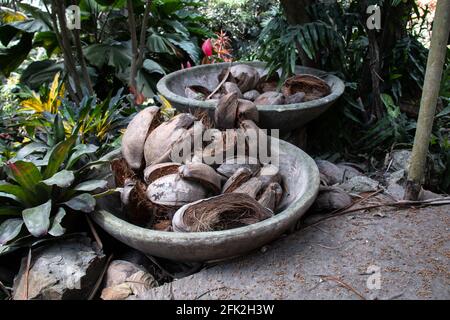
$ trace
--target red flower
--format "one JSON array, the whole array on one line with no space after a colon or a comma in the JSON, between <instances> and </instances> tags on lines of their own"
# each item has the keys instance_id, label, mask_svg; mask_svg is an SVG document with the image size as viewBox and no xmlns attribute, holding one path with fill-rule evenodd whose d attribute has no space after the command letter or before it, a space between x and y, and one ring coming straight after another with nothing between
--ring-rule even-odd
<instances>
[{"instance_id":1,"label":"red flower","mask_svg":"<svg viewBox=\"0 0 450 320\"><path fill-rule=\"evenodd\" d=\"M203 43L202 48L203 52L207 57L211 57L213 54L213 46L211 40L212 39L208 39Z\"/></svg>"}]
</instances>

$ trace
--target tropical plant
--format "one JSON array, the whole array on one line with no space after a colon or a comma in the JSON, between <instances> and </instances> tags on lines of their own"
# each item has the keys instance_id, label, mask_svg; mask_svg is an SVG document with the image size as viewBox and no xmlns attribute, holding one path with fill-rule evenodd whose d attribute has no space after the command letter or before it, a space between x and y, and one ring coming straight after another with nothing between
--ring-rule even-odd
<instances>
[{"instance_id":1,"label":"tropical plant","mask_svg":"<svg viewBox=\"0 0 450 320\"><path fill-rule=\"evenodd\" d=\"M26 110L32 111L36 113L42 113L46 112L56 114L61 104L61 99L63 98L65 93L64 84L59 82L60 73L57 73L54 78L49 90L42 96L34 91L30 90L25 90L26 93L22 93L22 96L27 98L23 99L20 104L23 109ZM47 88L44 85L43 88Z\"/></svg>"},{"instance_id":2,"label":"tropical plant","mask_svg":"<svg viewBox=\"0 0 450 320\"><path fill-rule=\"evenodd\" d=\"M77 143L77 136L72 136L56 144L53 148L35 143L27 145L18 152L16 157L5 165L5 169L7 176L6 180L0 181L0 196L1 200L0 211L0 254L6 253L37 238L49 236L58 237L64 234L66 230L63 226L63 220L68 213L78 215L92 212L95 208L97 198L103 195L107 184L105 171L95 170L95 166L109 162L102 159L93 162L98 146Z\"/></svg>"},{"instance_id":3,"label":"tropical plant","mask_svg":"<svg viewBox=\"0 0 450 320\"><path fill-rule=\"evenodd\" d=\"M21 81L36 91L43 82L51 82L57 72L61 72L66 85L66 89L74 102L80 103L84 94L93 95L95 91L100 98L106 98L111 91L117 90L125 84L139 94L153 98L156 83L165 72L176 70L185 62L199 63L201 58L200 42L213 35L204 25L206 19L194 11L202 2L197 0L166 0L144 1L123 0L109 1L80 0L79 5L81 10L82 30L68 30L65 24L65 1L43 1L44 7L34 7L19 1L15 1L20 12L4 7L0 7L0 41L6 48L0 48L0 72L7 76L12 71L18 68L27 57L33 47L42 47L46 49L48 60L34 61L24 70Z\"/></svg>"}]
</instances>

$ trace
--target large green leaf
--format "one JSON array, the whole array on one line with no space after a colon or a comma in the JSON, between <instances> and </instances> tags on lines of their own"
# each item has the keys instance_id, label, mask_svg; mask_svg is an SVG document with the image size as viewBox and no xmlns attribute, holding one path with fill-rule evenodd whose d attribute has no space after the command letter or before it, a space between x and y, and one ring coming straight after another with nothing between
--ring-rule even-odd
<instances>
[{"instance_id":1,"label":"large green leaf","mask_svg":"<svg viewBox=\"0 0 450 320\"><path fill-rule=\"evenodd\" d=\"M155 96L156 85L159 79L154 77L144 69L142 67L139 71L138 69L136 80L138 89L145 97L152 98Z\"/></svg>"},{"instance_id":2,"label":"large green leaf","mask_svg":"<svg viewBox=\"0 0 450 320\"><path fill-rule=\"evenodd\" d=\"M0 246L2 246L8 242L14 239L20 232L23 225L23 223L22 219L9 219L5 221L0 225Z\"/></svg>"},{"instance_id":3,"label":"large green leaf","mask_svg":"<svg viewBox=\"0 0 450 320\"><path fill-rule=\"evenodd\" d=\"M69 153L72 149L77 137L73 136L58 144L52 151L50 155L48 164L45 170L43 175L44 179L47 179L54 175L59 169L61 165L68 157Z\"/></svg>"},{"instance_id":4,"label":"large green leaf","mask_svg":"<svg viewBox=\"0 0 450 320\"><path fill-rule=\"evenodd\" d=\"M31 89L38 90L43 83L50 83L55 77L56 73L64 71L64 65L53 60L43 60L41 61L33 62L24 70L21 76L21 82L25 84L31 88Z\"/></svg>"},{"instance_id":5,"label":"large green leaf","mask_svg":"<svg viewBox=\"0 0 450 320\"><path fill-rule=\"evenodd\" d=\"M50 226L50 217L52 206L52 201L50 200L42 205L33 208L27 209L22 212L22 216L25 224L28 230L32 235L36 237L40 237L47 234L47 232Z\"/></svg>"},{"instance_id":6,"label":"large green leaf","mask_svg":"<svg viewBox=\"0 0 450 320\"><path fill-rule=\"evenodd\" d=\"M84 54L89 63L101 69L105 64L116 68L120 72L124 72L128 68L131 63L131 52L129 46L125 43L115 41L111 41L111 42L99 44L95 44L88 46L83 49Z\"/></svg>"},{"instance_id":7,"label":"large green leaf","mask_svg":"<svg viewBox=\"0 0 450 320\"><path fill-rule=\"evenodd\" d=\"M165 75L166 73L162 66L160 64L155 61L151 59L146 59L143 64L143 67L147 72L152 73L158 73L162 75Z\"/></svg>"},{"instance_id":8,"label":"large green leaf","mask_svg":"<svg viewBox=\"0 0 450 320\"><path fill-rule=\"evenodd\" d=\"M33 6L29 4L23 3L18 3L18 7L23 11L32 16L35 20L39 20L47 26L48 30L52 30L52 26L51 17L49 13L42 10L38 7Z\"/></svg>"},{"instance_id":9,"label":"large green leaf","mask_svg":"<svg viewBox=\"0 0 450 320\"><path fill-rule=\"evenodd\" d=\"M197 64L201 61L200 60L201 53L200 49L193 41L184 39L177 34L168 34L166 35L165 35L168 41L169 41L174 45L180 48L188 54L193 61Z\"/></svg>"},{"instance_id":10,"label":"large green leaf","mask_svg":"<svg viewBox=\"0 0 450 320\"><path fill-rule=\"evenodd\" d=\"M0 181L0 197L6 197L12 199L21 203L25 205L28 205L33 200L29 198L32 197L25 189L19 186L7 183L3 181Z\"/></svg>"},{"instance_id":11,"label":"large green leaf","mask_svg":"<svg viewBox=\"0 0 450 320\"><path fill-rule=\"evenodd\" d=\"M22 160L28 156L34 153L42 153L48 150L48 146L45 144L37 142L32 142L19 150L17 153L15 158L18 160Z\"/></svg>"},{"instance_id":12,"label":"large green leaf","mask_svg":"<svg viewBox=\"0 0 450 320\"><path fill-rule=\"evenodd\" d=\"M34 39L33 46L34 47L41 47L45 48L48 57L51 57L53 53L56 53L60 51L59 42L58 44L57 38L55 33L51 31L48 31L44 32L40 32L36 34Z\"/></svg>"},{"instance_id":13,"label":"large green leaf","mask_svg":"<svg viewBox=\"0 0 450 320\"><path fill-rule=\"evenodd\" d=\"M51 186L55 185L61 188L67 188L74 182L75 178L73 171L63 170L59 172L58 172L50 178L43 181L42 182L47 185Z\"/></svg>"},{"instance_id":14,"label":"large green leaf","mask_svg":"<svg viewBox=\"0 0 450 320\"><path fill-rule=\"evenodd\" d=\"M86 193L83 194L79 195L64 203L66 206L76 211L80 211L85 213L89 213L95 210L96 201L94 197L90 194Z\"/></svg>"},{"instance_id":15,"label":"large green leaf","mask_svg":"<svg viewBox=\"0 0 450 320\"><path fill-rule=\"evenodd\" d=\"M0 216L13 216L20 215L22 211L22 208L9 206L1 206L0 209Z\"/></svg>"},{"instance_id":16,"label":"large green leaf","mask_svg":"<svg viewBox=\"0 0 450 320\"><path fill-rule=\"evenodd\" d=\"M172 54L175 52L174 51L173 47L169 41L162 36L159 35L155 33L153 33L148 37L147 41L147 45L148 49L152 52L159 53L167 53Z\"/></svg>"},{"instance_id":17,"label":"large green leaf","mask_svg":"<svg viewBox=\"0 0 450 320\"><path fill-rule=\"evenodd\" d=\"M21 187L25 189L32 194L35 194L36 185L43 179L39 170L33 163L24 161L18 161L13 163L9 163L7 166L7 173L9 177L17 182Z\"/></svg>"},{"instance_id":18,"label":"large green leaf","mask_svg":"<svg viewBox=\"0 0 450 320\"><path fill-rule=\"evenodd\" d=\"M8 46L12 39L13 40L19 32L17 29L9 25L3 25L1 26L0 27L0 41L3 46Z\"/></svg>"},{"instance_id":19,"label":"large green leaf","mask_svg":"<svg viewBox=\"0 0 450 320\"><path fill-rule=\"evenodd\" d=\"M100 148L96 146L91 144L87 145L83 144L80 144L75 147L73 152L68 161L66 168L69 169L73 167L80 158L84 155L95 153L95 152Z\"/></svg>"},{"instance_id":20,"label":"large green leaf","mask_svg":"<svg viewBox=\"0 0 450 320\"><path fill-rule=\"evenodd\" d=\"M55 237L57 237L61 236L65 233L66 229L62 227L61 222L62 224L62 219L65 217L66 213L64 209L65 208L59 208L58 212L54 218L53 220L51 229L47 232L51 235Z\"/></svg>"},{"instance_id":21,"label":"large green leaf","mask_svg":"<svg viewBox=\"0 0 450 320\"><path fill-rule=\"evenodd\" d=\"M4 76L9 77L10 73L17 69L27 57L32 48L33 34L23 33L21 38L19 42L15 45L4 49L0 47L0 71Z\"/></svg>"},{"instance_id":22,"label":"large green leaf","mask_svg":"<svg viewBox=\"0 0 450 320\"><path fill-rule=\"evenodd\" d=\"M76 191L86 192L90 192L94 191L98 189L102 189L106 187L108 183L106 180L88 180L77 185L74 189Z\"/></svg>"}]
</instances>

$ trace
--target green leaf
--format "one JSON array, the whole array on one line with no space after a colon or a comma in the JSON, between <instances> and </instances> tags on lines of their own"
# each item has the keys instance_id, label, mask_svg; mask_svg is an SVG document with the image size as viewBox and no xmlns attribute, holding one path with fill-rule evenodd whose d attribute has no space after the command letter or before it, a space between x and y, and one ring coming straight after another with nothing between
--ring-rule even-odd
<instances>
[{"instance_id":1,"label":"green leaf","mask_svg":"<svg viewBox=\"0 0 450 320\"><path fill-rule=\"evenodd\" d=\"M56 173L63 162L65 161L77 138L76 136L73 136L58 144L51 153L48 164L44 172L44 179L48 179Z\"/></svg>"},{"instance_id":2,"label":"green leaf","mask_svg":"<svg viewBox=\"0 0 450 320\"><path fill-rule=\"evenodd\" d=\"M22 219L9 219L5 221L0 225L0 247L12 240L19 235L23 225L23 223Z\"/></svg>"},{"instance_id":3,"label":"green leaf","mask_svg":"<svg viewBox=\"0 0 450 320\"><path fill-rule=\"evenodd\" d=\"M35 36L33 44L33 47L41 47L45 48L48 57L51 57L53 53L56 53L60 51L59 42L58 44L57 38L55 33L51 31L47 31L45 32L38 32Z\"/></svg>"},{"instance_id":4,"label":"green leaf","mask_svg":"<svg viewBox=\"0 0 450 320\"><path fill-rule=\"evenodd\" d=\"M0 208L0 216L13 216L20 215L22 211L22 209L18 207L7 206L3 206L1 207Z\"/></svg>"},{"instance_id":5,"label":"green leaf","mask_svg":"<svg viewBox=\"0 0 450 320\"><path fill-rule=\"evenodd\" d=\"M42 205L33 208L27 209L22 212L22 216L26 226L29 232L35 237L40 237L46 234L50 226L50 217L52 206L52 201L50 200Z\"/></svg>"},{"instance_id":6,"label":"green leaf","mask_svg":"<svg viewBox=\"0 0 450 320\"><path fill-rule=\"evenodd\" d=\"M90 192L91 192L97 189L102 189L106 187L108 183L106 180L90 180L81 183L74 188L75 191Z\"/></svg>"},{"instance_id":7,"label":"green leaf","mask_svg":"<svg viewBox=\"0 0 450 320\"><path fill-rule=\"evenodd\" d=\"M73 171L63 170L54 175L50 178L43 181L42 182L47 185L51 186L55 185L61 188L67 188L74 182L75 178Z\"/></svg>"},{"instance_id":8,"label":"green leaf","mask_svg":"<svg viewBox=\"0 0 450 320\"><path fill-rule=\"evenodd\" d=\"M89 213L95 210L96 201L95 199L92 195L85 193L80 195L79 195L64 203L66 206L76 211L80 211L85 213Z\"/></svg>"},{"instance_id":9,"label":"green leaf","mask_svg":"<svg viewBox=\"0 0 450 320\"><path fill-rule=\"evenodd\" d=\"M148 49L152 52L159 53L166 53L173 54L174 50L171 44L168 40L161 36L157 34L153 33L148 37L147 41L147 45Z\"/></svg>"},{"instance_id":10,"label":"green leaf","mask_svg":"<svg viewBox=\"0 0 450 320\"><path fill-rule=\"evenodd\" d=\"M191 41L182 39L179 35L169 34L165 36L167 37L167 39L174 45L180 48L187 53L194 62L194 63L199 64L200 60L201 52L199 47Z\"/></svg>"},{"instance_id":11,"label":"green leaf","mask_svg":"<svg viewBox=\"0 0 450 320\"><path fill-rule=\"evenodd\" d=\"M62 227L61 222L62 224L62 219L65 217L66 213L64 209L65 208L59 208L57 215L54 217L53 221L52 226L48 233L53 236L56 237L62 236L65 233L66 229Z\"/></svg>"},{"instance_id":12,"label":"green leaf","mask_svg":"<svg viewBox=\"0 0 450 320\"><path fill-rule=\"evenodd\" d=\"M23 188L27 190L32 194L35 194L35 188L38 183L43 179L39 170L33 163L29 162L22 161L18 161L14 163L9 163L7 166L7 173L10 178L14 180Z\"/></svg>"},{"instance_id":13,"label":"green leaf","mask_svg":"<svg viewBox=\"0 0 450 320\"><path fill-rule=\"evenodd\" d=\"M19 202L25 205L27 205L31 203L30 195L27 192L27 191L19 186L7 183L3 181L0 181L0 197L6 197Z\"/></svg>"},{"instance_id":14,"label":"green leaf","mask_svg":"<svg viewBox=\"0 0 450 320\"><path fill-rule=\"evenodd\" d=\"M18 160L21 160L33 153L42 153L48 150L48 146L42 143L34 142L32 142L19 150L15 158Z\"/></svg>"},{"instance_id":15,"label":"green leaf","mask_svg":"<svg viewBox=\"0 0 450 320\"><path fill-rule=\"evenodd\" d=\"M4 49L0 47L0 71L5 77L9 77L10 73L17 69L27 57L32 48L33 34L23 33L20 41L16 45Z\"/></svg>"},{"instance_id":16,"label":"green leaf","mask_svg":"<svg viewBox=\"0 0 450 320\"><path fill-rule=\"evenodd\" d=\"M158 73L163 75L167 74L166 73L160 64L155 61L151 59L146 59L143 64L143 68L150 73Z\"/></svg>"},{"instance_id":17,"label":"green leaf","mask_svg":"<svg viewBox=\"0 0 450 320\"><path fill-rule=\"evenodd\" d=\"M83 155L95 153L95 152L100 148L96 146L91 144L90 145L81 144L79 145L75 146L73 154L71 155L69 159L66 167L69 169L73 167L76 163Z\"/></svg>"},{"instance_id":18,"label":"green leaf","mask_svg":"<svg viewBox=\"0 0 450 320\"><path fill-rule=\"evenodd\" d=\"M112 67L115 67L119 72L123 72L130 66L131 62L131 57L130 50L129 46L124 43L111 41L106 43L89 45L83 49L84 54L89 63L99 68L101 68L106 64Z\"/></svg>"},{"instance_id":19,"label":"green leaf","mask_svg":"<svg viewBox=\"0 0 450 320\"><path fill-rule=\"evenodd\" d=\"M30 87L31 89L38 90L43 83L51 83L57 73L64 71L64 65L53 60L45 60L41 61L37 61L30 64L22 73L20 81Z\"/></svg>"}]
</instances>

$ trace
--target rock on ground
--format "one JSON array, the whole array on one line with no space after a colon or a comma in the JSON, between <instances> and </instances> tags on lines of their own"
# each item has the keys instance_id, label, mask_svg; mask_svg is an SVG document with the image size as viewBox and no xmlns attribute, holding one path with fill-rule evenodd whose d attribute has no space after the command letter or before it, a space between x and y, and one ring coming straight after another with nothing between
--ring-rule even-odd
<instances>
[{"instance_id":1,"label":"rock on ground","mask_svg":"<svg viewBox=\"0 0 450 320\"><path fill-rule=\"evenodd\" d=\"M32 257L30 269L28 275L28 291L27 288L26 273L27 257L23 257L20 270L14 281L13 294L13 300L35 299L38 300L56 300L79 299L86 299L89 295L94 285L101 274L105 261L105 256L89 238L85 237L61 240L48 246L43 247L32 251Z\"/></svg>"},{"instance_id":2,"label":"rock on ground","mask_svg":"<svg viewBox=\"0 0 450 320\"><path fill-rule=\"evenodd\" d=\"M139 294L159 285L152 275L145 270L142 266L123 260L114 260L109 266L106 274L105 285L101 295L101 299L106 300L123 300L131 296Z\"/></svg>"},{"instance_id":3,"label":"rock on ground","mask_svg":"<svg viewBox=\"0 0 450 320\"><path fill-rule=\"evenodd\" d=\"M354 213L326 220L313 227L306 228L277 241L259 252L207 269L194 275L148 291L136 298L143 299L340 299L450 299L450 236L450 205L412 210L374 210ZM318 218L312 215L309 220Z\"/></svg>"}]
</instances>

